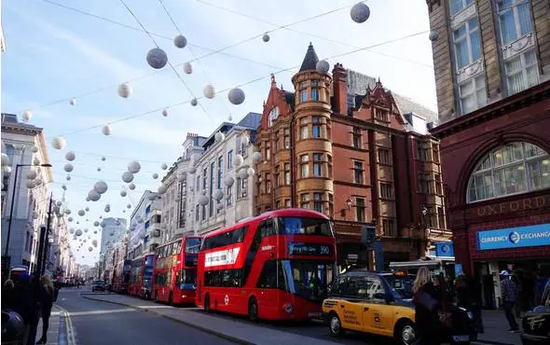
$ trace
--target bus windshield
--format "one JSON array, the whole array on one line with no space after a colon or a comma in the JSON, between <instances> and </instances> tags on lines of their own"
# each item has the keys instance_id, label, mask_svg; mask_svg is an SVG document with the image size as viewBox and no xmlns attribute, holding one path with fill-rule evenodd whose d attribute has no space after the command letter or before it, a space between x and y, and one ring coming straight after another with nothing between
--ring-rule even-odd
<instances>
[{"instance_id":1,"label":"bus windshield","mask_svg":"<svg viewBox=\"0 0 550 345\"><path fill-rule=\"evenodd\" d=\"M332 281L333 269L333 263L322 263L313 261L297 260L282 260L282 264L285 274L287 282L286 283L288 291L303 298L318 302L322 302L327 296L327 289L328 283Z\"/></svg>"},{"instance_id":2,"label":"bus windshield","mask_svg":"<svg viewBox=\"0 0 550 345\"><path fill-rule=\"evenodd\" d=\"M198 254L201 244L201 239L199 238L187 238L185 241L185 253L188 254Z\"/></svg>"},{"instance_id":3,"label":"bus windshield","mask_svg":"<svg viewBox=\"0 0 550 345\"><path fill-rule=\"evenodd\" d=\"M310 235L333 236L333 233L330 224L329 220L320 218L311 218L289 217L279 217L279 233L287 235Z\"/></svg>"},{"instance_id":4,"label":"bus windshield","mask_svg":"<svg viewBox=\"0 0 550 345\"><path fill-rule=\"evenodd\" d=\"M395 298L402 299L409 299L413 298L413 292L414 276L398 276L392 275L387 277L387 281L392 288L393 293Z\"/></svg>"}]
</instances>

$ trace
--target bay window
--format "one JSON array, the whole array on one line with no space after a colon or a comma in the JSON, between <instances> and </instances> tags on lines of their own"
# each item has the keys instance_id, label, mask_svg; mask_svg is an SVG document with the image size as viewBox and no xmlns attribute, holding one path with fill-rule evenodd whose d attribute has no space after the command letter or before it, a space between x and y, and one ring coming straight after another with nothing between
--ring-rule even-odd
<instances>
[{"instance_id":1,"label":"bay window","mask_svg":"<svg viewBox=\"0 0 550 345\"><path fill-rule=\"evenodd\" d=\"M300 156L301 172L301 178L305 178L309 177L309 159L307 154L305 154Z\"/></svg>"}]
</instances>

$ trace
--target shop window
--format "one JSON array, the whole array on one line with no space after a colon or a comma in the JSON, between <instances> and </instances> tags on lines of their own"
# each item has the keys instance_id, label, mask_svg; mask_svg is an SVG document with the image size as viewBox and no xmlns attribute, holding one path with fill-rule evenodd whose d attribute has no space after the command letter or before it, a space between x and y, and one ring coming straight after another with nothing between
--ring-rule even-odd
<instances>
[{"instance_id":1,"label":"shop window","mask_svg":"<svg viewBox=\"0 0 550 345\"><path fill-rule=\"evenodd\" d=\"M500 147L491 151L480 159L469 179L467 197L467 202L472 202L500 197L510 195L523 193L550 188L550 155L539 147L528 143L517 142L513 142Z\"/></svg>"}]
</instances>

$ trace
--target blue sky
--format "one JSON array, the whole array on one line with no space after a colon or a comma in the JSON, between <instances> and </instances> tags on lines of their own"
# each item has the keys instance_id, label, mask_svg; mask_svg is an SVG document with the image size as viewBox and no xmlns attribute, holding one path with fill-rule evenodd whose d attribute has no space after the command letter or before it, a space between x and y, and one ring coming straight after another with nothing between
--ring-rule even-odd
<instances>
[{"instance_id":1,"label":"blue sky","mask_svg":"<svg viewBox=\"0 0 550 345\"><path fill-rule=\"evenodd\" d=\"M144 56L155 46L145 32L134 30L54 5L44 0L3 1L2 18L8 50L2 54L2 112L19 113L30 108L34 115L30 123L44 128L48 144L53 137L64 134L68 148L59 152L50 146L49 153L54 167L54 195L59 198L62 193L61 184L67 184L66 200L75 217L80 225L72 224L74 228L93 228L92 222L102 216L130 217L125 205L137 203L144 189L157 190L160 180L151 179L153 172L163 176L162 162L169 165L180 155L180 148L187 132L208 136L230 114L235 122L251 111L261 112L270 87L269 74L301 64L309 42L313 43L320 58L326 58L430 29L425 1L373 0L367 2L372 14L366 23L358 24L349 19L350 7L356 2L347 0L269 1L237 0L162 0L189 43L185 49L175 48L172 40L178 33L158 0L124 0L148 31L168 38L154 37L193 93L192 95L168 66L159 71L148 66ZM330 60L331 65L340 61L344 66L381 79L385 86L435 110L435 87L428 33ZM112 135L104 137L100 128L89 128L201 97L204 84L212 83L218 91L245 84L246 101L237 107L227 101L227 93L218 94L215 99L199 100L206 111L188 104L170 108L168 117L163 117L160 111L112 124ZM134 27L140 26L119 0L51 0L61 4ZM123 183L120 177L133 158L141 162L143 168L134 181L138 188L123 199L119 194ZM265 44L259 37L193 63L194 74L184 75L181 63L269 31L271 40ZM107 181L110 190L96 203L84 201L97 179ZM71 181L65 181L64 152L75 151L77 156ZM125 100L117 95L117 85L132 79L133 95ZM97 250L89 254L85 244L79 252L74 252L80 262L92 264L97 257ZM281 26L339 8L344 9L282 29L265 22ZM291 90L290 76L297 70L276 74L277 82ZM83 218L74 215L79 209L90 207L90 212ZM208 5L220 6L256 19L251 19ZM111 204L111 213L103 213L105 204ZM76 104L72 107L67 100L76 96Z\"/></svg>"}]
</instances>

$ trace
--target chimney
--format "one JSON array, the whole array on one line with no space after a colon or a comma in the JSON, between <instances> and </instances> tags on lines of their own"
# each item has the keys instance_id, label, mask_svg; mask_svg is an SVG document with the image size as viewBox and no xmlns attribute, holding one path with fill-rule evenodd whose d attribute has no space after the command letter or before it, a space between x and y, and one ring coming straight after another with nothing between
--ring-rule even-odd
<instances>
[{"instance_id":1,"label":"chimney","mask_svg":"<svg viewBox=\"0 0 550 345\"><path fill-rule=\"evenodd\" d=\"M334 101L335 111L346 116L348 111L347 106L347 72L340 63L336 63L334 67L332 72L333 76L333 83Z\"/></svg>"}]
</instances>

